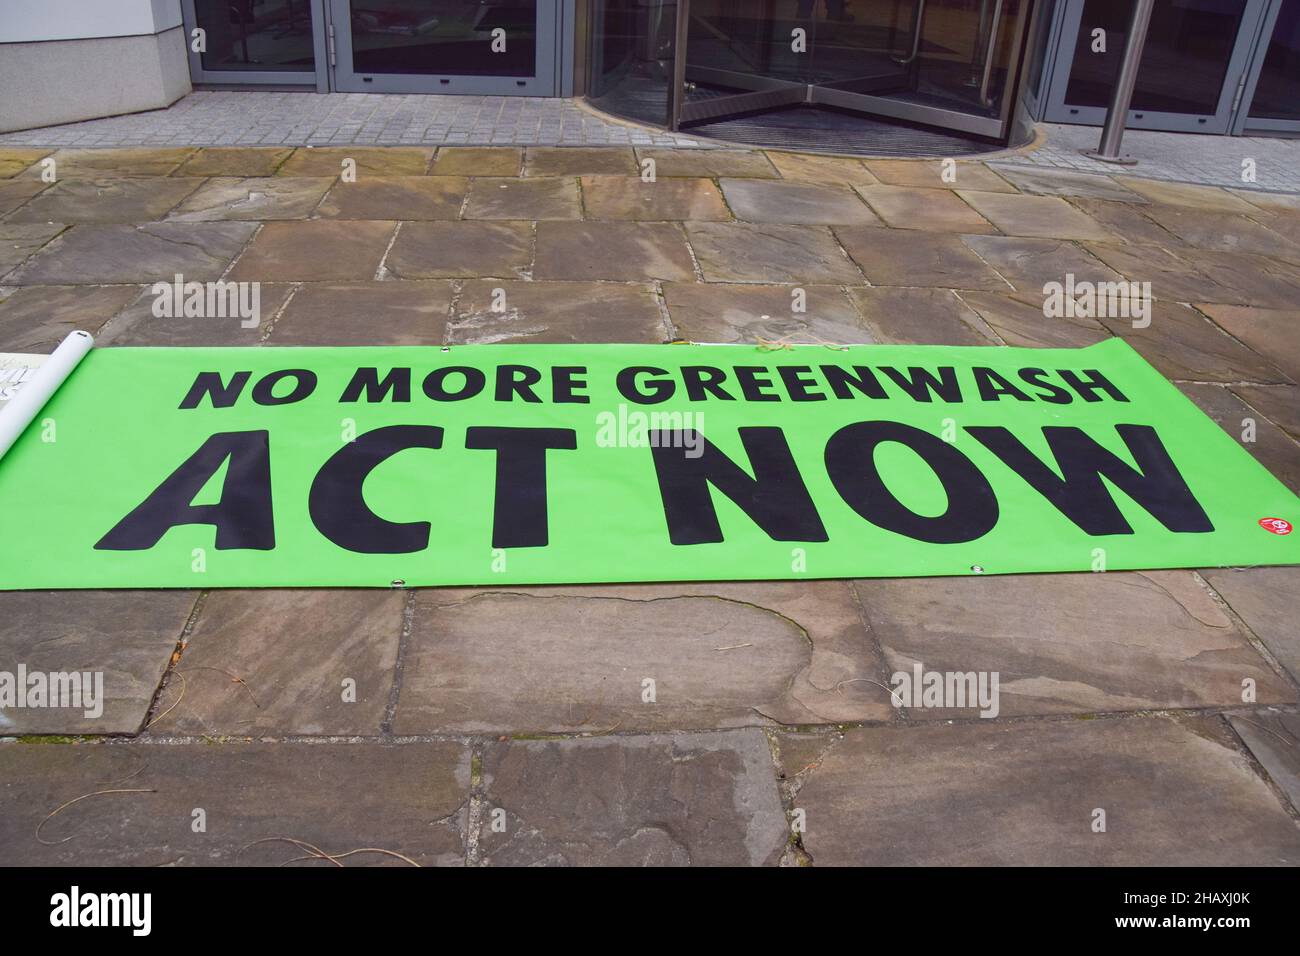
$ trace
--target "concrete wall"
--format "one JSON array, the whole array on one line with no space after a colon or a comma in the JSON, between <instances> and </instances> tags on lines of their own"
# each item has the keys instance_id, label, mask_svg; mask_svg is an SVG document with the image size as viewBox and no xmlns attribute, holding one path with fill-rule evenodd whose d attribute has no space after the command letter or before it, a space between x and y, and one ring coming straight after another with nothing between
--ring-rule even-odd
<instances>
[{"instance_id":1,"label":"concrete wall","mask_svg":"<svg viewBox=\"0 0 1300 956\"><path fill-rule=\"evenodd\" d=\"M0 121L0 131L16 130L165 107L191 90L186 41L181 18L180 0L0 0Z\"/></svg>"}]
</instances>

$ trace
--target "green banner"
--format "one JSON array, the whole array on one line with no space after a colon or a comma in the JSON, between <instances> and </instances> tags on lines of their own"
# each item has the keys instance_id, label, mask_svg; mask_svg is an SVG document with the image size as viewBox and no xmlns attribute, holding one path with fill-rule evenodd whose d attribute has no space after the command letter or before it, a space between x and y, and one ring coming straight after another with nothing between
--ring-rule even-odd
<instances>
[{"instance_id":1,"label":"green banner","mask_svg":"<svg viewBox=\"0 0 1300 956\"><path fill-rule=\"evenodd\" d=\"M883 346L832 347L495 345L442 348L103 349L91 352L0 464L0 587L7 589L140 587L408 586L940 575L1300 563L1299 500L1122 341L1114 339L1083 350Z\"/></svg>"}]
</instances>

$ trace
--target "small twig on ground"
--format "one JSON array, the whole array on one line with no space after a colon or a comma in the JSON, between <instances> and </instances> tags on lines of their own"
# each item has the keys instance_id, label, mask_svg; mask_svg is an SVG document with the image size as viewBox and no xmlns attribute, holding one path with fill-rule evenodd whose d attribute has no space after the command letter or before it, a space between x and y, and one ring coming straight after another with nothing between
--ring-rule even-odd
<instances>
[{"instance_id":1,"label":"small twig on ground","mask_svg":"<svg viewBox=\"0 0 1300 956\"><path fill-rule=\"evenodd\" d=\"M164 711L146 724L146 729L152 726L161 720L171 712L181 701L185 695L187 683L183 673L178 670L172 673L181 679L181 688L180 693L175 701Z\"/></svg>"},{"instance_id":2,"label":"small twig on ground","mask_svg":"<svg viewBox=\"0 0 1300 956\"><path fill-rule=\"evenodd\" d=\"M63 810L83 800L100 795L128 793L156 793L156 789L108 789L85 794L63 804L48 814L37 826L35 830L35 838L45 846L55 846L69 841L74 838L70 836L56 841L45 841L40 834L42 827Z\"/></svg>"},{"instance_id":3,"label":"small twig on ground","mask_svg":"<svg viewBox=\"0 0 1300 956\"><path fill-rule=\"evenodd\" d=\"M308 851L308 855L292 858L278 865L282 867L295 862L311 860L327 860L339 868L344 868L341 860L354 855L366 853L377 853L399 859L414 867L421 866L416 861L398 852L380 848L360 848L337 854L331 854L308 842L286 837L273 837L254 841L241 849L241 853L254 845L271 842L285 842Z\"/></svg>"}]
</instances>

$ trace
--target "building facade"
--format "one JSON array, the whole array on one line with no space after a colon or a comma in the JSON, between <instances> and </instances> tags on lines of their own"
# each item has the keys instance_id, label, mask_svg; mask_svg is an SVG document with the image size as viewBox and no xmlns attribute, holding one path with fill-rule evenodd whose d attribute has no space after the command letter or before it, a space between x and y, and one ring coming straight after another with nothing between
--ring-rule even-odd
<instances>
[{"instance_id":1,"label":"building facade","mask_svg":"<svg viewBox=\"0 0 1300 956\"><path fill-rule=\"evenodd\" d=\"M193 88L264 88L343 92L581 96L611 114L663 127L685 129L738 116L770 116L808 107L958 134L998 144L1021 142L1034 121L1100 124L1125 40L1132 0L359 0L0 0L0 129L17 129L167 106ZM1300 0L1157 0L1130 115L1130 127L1229 134L1300 134Z\"/></svg>"}]
</instances>

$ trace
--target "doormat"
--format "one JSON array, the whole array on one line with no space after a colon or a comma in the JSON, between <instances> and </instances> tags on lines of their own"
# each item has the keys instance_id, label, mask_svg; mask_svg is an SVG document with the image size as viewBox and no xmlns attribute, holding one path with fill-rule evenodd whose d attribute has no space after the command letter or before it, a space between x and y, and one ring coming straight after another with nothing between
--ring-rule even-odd
<instances>
[{"instance_id":1,"label":"doormat","mask_svg":"<svg viewBox=\"0 0 1300 956\"><path fill-rule=\"evenodd\" d=\"M750 346L491 345L454 347L107 349L90 351L0 461L0 585L3 589L477 585L954 575L1300 563L1299 500L1127 345L1116 339L1080 350L918 346L791 347L772 350Z\"/></svg>"}]
</instances>

